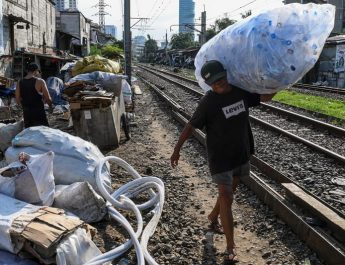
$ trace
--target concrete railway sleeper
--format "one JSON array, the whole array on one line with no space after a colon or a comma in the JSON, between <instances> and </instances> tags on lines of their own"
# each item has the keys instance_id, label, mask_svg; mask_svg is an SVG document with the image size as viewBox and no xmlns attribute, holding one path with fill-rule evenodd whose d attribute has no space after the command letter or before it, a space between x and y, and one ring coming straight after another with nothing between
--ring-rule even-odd
<instances>
[{"instance_id":1,"label":"concrete railway sleeper","mask_svg":"<svg viewBox=\"0 0 345 265\"><path fill-rule=\"evenodd\" d=\"M345 263L345 246L339 241L344 241L345 230L344 219L344 214L333 208L316 196L312 194L279 172L257 157L253 157L251 161L253 166L261 170L261 174L265 173L267 178L275 181L277 185L288 185L296 187L309 196L309 200L314 200L322 206L327 208L332 217L328 219L327 214L324 215L311 210L313 205L309 205L307 200L303 203L296 203L297 198L290 195L288 191L284 193L279 193L254 172L251 172L250 177L243 179L244 184L251 188L263 202L271 207L280 218L291 227L292 230L312 249L321 257L327 261L327 264L341 264ZM184 113L184 108L177 103L155 86L146 81L143 81L149 86L171 107L174 118L182 124L188 123L188 114ZM311 216L325 220L326 228L316 228L311 225L305 220L305 216ZM205 146L205 134L197 129L193 135ZM283 186L280 190L287 190ZM304 199L298 197L299 201ZM313 211L313 216L309 213Z\"/></svg>"}]
</instances>

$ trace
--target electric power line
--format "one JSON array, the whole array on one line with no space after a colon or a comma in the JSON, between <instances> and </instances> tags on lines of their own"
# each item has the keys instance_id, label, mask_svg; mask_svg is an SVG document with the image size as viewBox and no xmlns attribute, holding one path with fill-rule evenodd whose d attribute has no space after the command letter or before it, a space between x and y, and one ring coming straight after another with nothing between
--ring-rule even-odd
<instances>
[{"instance_id":1,"label":"electric power line","mask_svg":"<svg viewBox=\"0 0 345 265\"><path fill-rule=\"evenodd\" d=\"M257 1L258 0L254 0L240 7L229 12L222 13L225 14L230 14L236 12L236 11L241 9ZM207 21L217 18L222 15L218 15L218 16L207 19Z\"/></svg>"}]
</instances>

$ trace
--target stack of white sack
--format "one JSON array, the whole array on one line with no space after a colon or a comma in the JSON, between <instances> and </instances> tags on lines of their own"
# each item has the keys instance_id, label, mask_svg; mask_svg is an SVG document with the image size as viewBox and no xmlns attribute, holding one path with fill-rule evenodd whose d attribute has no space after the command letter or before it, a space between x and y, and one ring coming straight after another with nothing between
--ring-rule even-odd
<instances>
[{"instance_id":1,"label":"stack of white sack","mask_svg":"<svg viewBox=\"0 0 345 265\"><path fill-rule=\"evenodd\" d=\"M321 53L326 40L334 27L335 7L329 4L290 4L249 17L226 28L205 44L201 48L196 57L195 62L196 69L195 74L200 86L205 90L210 90L209 86L205 83L200 74L201 68L206 61L217 60L223 64L227 71L227 78L230 83L250 92L265 94L276 92L292 85L304 76L316 63Z\"/></svg>"},{"instance_id":2,"label":"stack of white sack","mask_svg":"<svg viewBox=\"0 0 345 265\"><path fill-rule=\"evenodd\" d=\"M54 152L48 152L41 155L30 155L23 153L20 154L20 158L21 162L17 161L12 163L6 167L0 169L0 193L34 205L41 205L50 206L53 204L55 191L55 186L53 172L53 166Z\"/></svg>"},{"instance_id":3,"label":"stack of white sack","mask_svg":"<svg viewBox=\"0 0 345 265\"><path fill-rule=\"evenodd\" d=\"M93 144L82 139L56 129L41 126L28 128L19 133L12 141L12 146L7 149L5 153L6 162L11 163L17 161L18 155L22 152L32 155L41 154L46 152L53 151L55 155L53 162L53 173L55 180L55 184L60 185L67 185L75 183L87 181L97 192L97 186L95 178L95 169L104 157L98 148ZM102 177L107 186L110 186L109 166L105 166L103 169L103 173Z\"/></svg>"}]
</instances>

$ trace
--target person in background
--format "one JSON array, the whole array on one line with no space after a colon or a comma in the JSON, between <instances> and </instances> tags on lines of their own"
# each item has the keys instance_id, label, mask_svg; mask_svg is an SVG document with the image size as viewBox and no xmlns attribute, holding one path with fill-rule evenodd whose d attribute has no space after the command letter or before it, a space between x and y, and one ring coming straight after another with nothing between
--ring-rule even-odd
<instances>
[{"instance_id":1,"label":"person in background","mask_svg":"<svg viewBox=\"0 0 345 265\"><path fill-rule=\"evenodd\" d=\"M73 76L72 71L74 66L69 66L66 72L65 71L64 79L64 83L67 83Z\"/></svg>"},{"instance_id":2,"label":"person in background","mask_svg":"<svg viewBox=\"0 0 345 265\"><path fill-rule=\"evenodd\" d=\"M52 100L52 102L55 106L62 105L66 105L67 103L66 101L62 99L62 94L64 89L64 85L63 81L59 78L54 76L51 76L47 78L46 82L48 90Z\"/></svg>"},{"instance_id":3,"label":"person in background","mask_svg":"<svg viewBox=\"0 0 345 265\"><path fill-rule=\"evenodd\" d=\"M23 110L24 122L24 127L26 128L34 126L49 126L47 118L44 107L44 102L48 104L51 110L52 106L52 102L45 81L37 76L40 76L40 71L38 65L35 63L30 63L27 68L28 72L26 76L21 80L17 84L15 93L17 104L22 106Z\"/></svg>"},{"instance_id":4,"label":"person in background","mask_svg":"<svg viewBox=\"0 0 345 265\"><path fill-rule=\"evenodd\" d=\"M228 83L226 70L220 62L213 60L205 63L201 70L201 75L205 81L213 89L206 93L200 101L198 106L192 117L183 130L175 146L171 159L171 163L172 167L177 167L180 154L180 150L185 142L192 134L195 128L200 129L206 128L206 137L208 158L209 166L213 181L218 185L218 197L215 205L208 217L210 223L210 227L216 232L224 232L226 239L227 247L224 258L226 262L233 262L236 256L234 237L234 228L232 211L233 195L241 177L249 176L250 170L250 164L249 160L254 151L254 141L249 121L249 108L260 104L260 101L270 101L275 94L261 95L248 92ZM220 217L222 227L221 228L217 217Z\"/></svg>"}]
</instances>

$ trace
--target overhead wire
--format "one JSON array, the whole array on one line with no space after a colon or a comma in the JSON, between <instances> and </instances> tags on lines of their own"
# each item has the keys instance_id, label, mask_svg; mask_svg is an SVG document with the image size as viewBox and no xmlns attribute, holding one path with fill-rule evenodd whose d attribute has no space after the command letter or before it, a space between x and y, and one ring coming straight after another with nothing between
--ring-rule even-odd
<instances>
[{"instance_id":1,"label":"overhead wire","mask_svg":"<svg viewBox=\"0 0 345 265\"><path fill-rule=\"evenodd\" d=\"M251 4L257 1L258 0L254 0L244 5L229 12L223 12L223 14L231 14ZM207 19L207 21L220 17L222 15L218 15L218 16Z\"/></svg>"}]
</instances>

